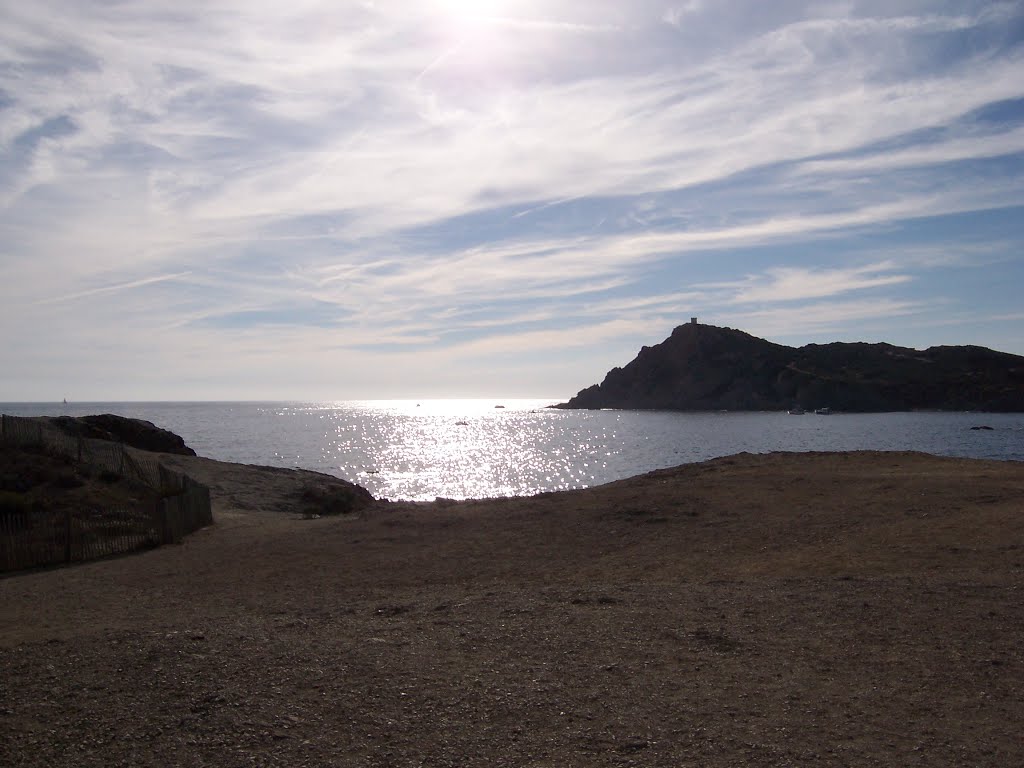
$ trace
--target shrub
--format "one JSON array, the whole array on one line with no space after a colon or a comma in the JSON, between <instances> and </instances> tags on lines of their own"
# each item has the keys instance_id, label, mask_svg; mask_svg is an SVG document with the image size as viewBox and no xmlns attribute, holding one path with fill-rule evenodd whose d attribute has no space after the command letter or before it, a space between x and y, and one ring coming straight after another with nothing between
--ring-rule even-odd
<instances>
[{"instance_id":1,"label":"shrub","mask_svg":"<svg viewBox=\"0 0 1024 768\"><path fill-rule=\"evenodd\" d=\"M78 488L84 485L84 481L73 473L62 472L54 476L49 483L56 488L68 490Z\"/></svg>"},{"instance_id":2,"label":"shrub","mask_svg":"<svg viewBox=\"0 0 1024 768\"><path fill-rule=\"evenodd\" d=\"M0 476L0 491L17 492L24 492L27 488L27 483L21 477L14 473L2 473Z\"/></svg>"},{"instance_id":3,"label":"shrub","mask_svg":"<svg viewBox=\"0 0 1024 768\"><path fill-rule=\"evenodd\" d=\"M357 493L352 489L341 486L307 486L302 490L301 497L304 514L309 515L318 515L323 516L348 514L355 511L362 505Z\"/></svg>"},{"instance_id":4,"label":"shrub","mask_svg":"<svg viewBox=\"0 0 1024 768\"><path fill-rule=\"evenodd\" d=\"M27 514L39 508L39 503L34 501L22 494L8 491L0 491L0 516Z\"/></svg>"}]
</instances>

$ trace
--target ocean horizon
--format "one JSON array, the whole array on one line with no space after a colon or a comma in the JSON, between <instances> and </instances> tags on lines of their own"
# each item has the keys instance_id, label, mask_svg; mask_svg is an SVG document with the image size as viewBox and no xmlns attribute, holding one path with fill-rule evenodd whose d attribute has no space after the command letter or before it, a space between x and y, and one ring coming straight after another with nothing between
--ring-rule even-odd
<instances>
[{"instance_id":1,"label":"ocean horizon","mask_svg":"<svg viewBox=\"0 0 1024 768\"><path fill-rule=\"evenodd\" d=\"M562 398L493 398L320 401L252 401L0 403L2 413L20 416L76 416L105 413L144 419L180 435L199 455L224 461L315 470L361 484L377 497L419 501L528 495L590 487L659 469L742 452L886 450L917 451L939 455L1011 461L1024 461L1024 414L960 412L912 412L791 416L784 412L575 411L548 408Z\"/></svg>"}]
</instances>

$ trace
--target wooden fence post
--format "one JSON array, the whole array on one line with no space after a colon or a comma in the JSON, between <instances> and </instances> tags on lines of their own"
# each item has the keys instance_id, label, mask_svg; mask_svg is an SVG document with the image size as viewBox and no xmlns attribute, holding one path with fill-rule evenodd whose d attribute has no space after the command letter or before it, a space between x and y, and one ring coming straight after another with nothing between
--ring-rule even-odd
<instances>
[{"instance_id":1,"label":"wooden fence post","mask_svg":"<svg viewBox=\"0 0 1024 768\"><path fill-rule=\"evenodd\" d=\"M163 520L161 499L158 497L154 503L153 510L153 522L156 529L157 539L157 545L159 546L165 544L164 525Z\"/></svg>"},{"instance_id":2,"label":"wooden fence post","mask_svg":"<svg viewBox=\"0 0 1024 768\"><path fill-rule=\"evenodd\" d=\"M157 514L160 526L160 536L162 544L168 544L173 543L173 537L171 527L170 515L166 498L162 497L157 502Z\"/></svg>"},{"instance_id":3,"label":"wooden fence post","mask_svg":"<svg viewBox=\"0 0 1024 768\"><path fill-rule=\"evenodd\" d=\"M69 564L72 560L72 513L70 509L65 512L65 534L66 538L65 547L65 562Z\"/></svg>"}]
</instances>

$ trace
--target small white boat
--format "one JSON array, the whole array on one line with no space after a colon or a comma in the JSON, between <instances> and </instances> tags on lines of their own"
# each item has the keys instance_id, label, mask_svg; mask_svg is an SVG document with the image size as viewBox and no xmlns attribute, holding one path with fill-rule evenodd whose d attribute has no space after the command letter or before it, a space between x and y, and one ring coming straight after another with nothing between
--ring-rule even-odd
<instances>
[{"instance_id":1,"label":"small white boat","mask_svg":"<svg viewBox=\"0 0 1024 768\"><path fill-rule=\"evenodd\" d=\"M831 408L827 407L822 407L824 408L819 408L815 410L815 414L822 415L831 415L832 413Z\"/></svg>"}]
</instances>

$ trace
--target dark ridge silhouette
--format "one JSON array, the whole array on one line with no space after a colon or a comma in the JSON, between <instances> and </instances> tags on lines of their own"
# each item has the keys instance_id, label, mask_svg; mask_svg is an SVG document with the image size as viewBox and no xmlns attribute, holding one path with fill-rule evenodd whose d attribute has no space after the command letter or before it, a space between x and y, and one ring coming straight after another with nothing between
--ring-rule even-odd
<instances>
[{"instance_id":1,"label":"dark ridge silhouette","mask_svg":"<svg viewBox=\"0 0 1024 768\"><path fill-rule=\"evenodd\" d=\"M71 436L120 442L138 449L149 451L192 456L196 455L195 451L184 443L183 438L170 431L159 427L148 421L109 414L99 414L79 417L64 416L46 418L48 422Z\"/></svg>"},{"instance_id":2,"label":"dark ridge silhouette","mask_svg":"<svg viewBox=\"0 0 1024 768\"><path fill-rule=\"evenodd\" d=\"M849 343L811 344L798 348L771 343L738 330L693 323L678 326L666 340L652 347L643 347L631 363L610 370L602 383L585 388L559 408L579 409L708 410L771 410L828 408L845 411L966 410L1001 412L1024 412L1024 357L975 346L936 346L922 351L883 343Z\"/></svg>"}]
</instances>

